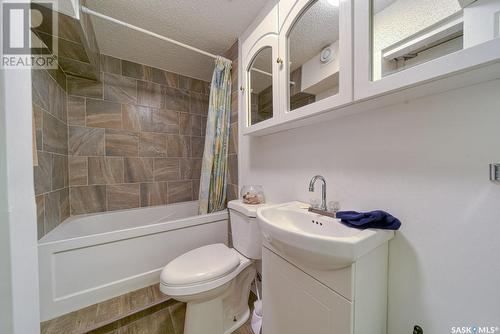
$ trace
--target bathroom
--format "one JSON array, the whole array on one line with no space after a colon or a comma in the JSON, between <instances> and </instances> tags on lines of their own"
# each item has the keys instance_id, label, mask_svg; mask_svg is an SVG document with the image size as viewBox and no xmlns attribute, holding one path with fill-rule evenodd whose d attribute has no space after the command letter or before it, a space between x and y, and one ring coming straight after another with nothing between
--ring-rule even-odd
<instances>
[{"instance_id":1,"label":"bathroom","mask_svg":"<svg viewBox=\"0 0 500 334\"><path fill-rule=\"evenodd\" d=\"M496 235L500 235L500 98L500 0L224 0L202 1L73 0L43 1L2 1L2 67L0 71L1 138L0 143L0 216L0 334L63 333L284 334L307 333L396 334L415 333L500 333L500 254Z\"/></svg>"}]
</instances>

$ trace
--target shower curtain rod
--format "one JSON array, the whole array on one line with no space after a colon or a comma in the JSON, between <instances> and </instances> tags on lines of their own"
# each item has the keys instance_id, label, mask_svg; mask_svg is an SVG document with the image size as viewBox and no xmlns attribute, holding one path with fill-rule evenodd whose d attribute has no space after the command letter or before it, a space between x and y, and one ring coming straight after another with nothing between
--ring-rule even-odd
<instances>
[{"instance_id":1,"label":"shower curtain rod","mask_svg":"<svg viewBox=\"0 0 500 334\"><path fill-rule=\"evenodd\" d=\"M106 20L131 29L151 36L162 40L182 47L190 50L210 57L216 59L219 57L229 61L227 58L213 54L203 50L194 47L180 42L153 32L136 26L119 20L92 10L85 6L81 6L82 13L83 12L93 16Z\"/></svg>"}]
</instances>

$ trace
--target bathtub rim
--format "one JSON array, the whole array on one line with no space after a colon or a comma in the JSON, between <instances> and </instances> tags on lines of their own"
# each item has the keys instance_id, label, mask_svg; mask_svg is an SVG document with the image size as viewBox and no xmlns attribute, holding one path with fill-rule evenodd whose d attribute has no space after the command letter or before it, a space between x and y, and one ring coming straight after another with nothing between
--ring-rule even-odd
<instances>
[{"instance_id":1,"label":"bathtub rim","mask_svg":"<svg viewBox=\"0 0 500 334\"><path fill-rule=\"evenodd\" d=\"M229 214L227 209L218 212L200 215L196 215L170 220L149 223L144 225L121 229L61 239L61 238L50 239L49 233L38 241L38 248L49 248L54 251L84 247L100 244L112 241L131 238L174 230L199 225L212 223L224 220L228 220ZM74 216L69 218L61 224L68 224L80 218L110 213L123 212L148 208L138 208L134 209L119 210L111 212L96 213ZM182 203L175 203L174 205Z\"/></svg>"}]
</instances>

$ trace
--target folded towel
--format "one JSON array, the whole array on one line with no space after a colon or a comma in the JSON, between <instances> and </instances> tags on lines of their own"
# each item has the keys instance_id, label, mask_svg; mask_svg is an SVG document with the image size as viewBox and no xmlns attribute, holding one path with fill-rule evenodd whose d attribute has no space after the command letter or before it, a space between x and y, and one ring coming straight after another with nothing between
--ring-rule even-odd
<instances>
[{"instance_id":1,"label":"folded towel","mask_svg":"<svg viewBox=\"0 0 500 334\"><path fill-rule=\"evenodd\" d=\"M367 212L343 211L337 212L336 217L341 220L342 223L350 227L361 229L374 228L381 229L398 230L402 224L399 220L388 213L380 210L375 211Z\"/></svg>"}]
</instances>

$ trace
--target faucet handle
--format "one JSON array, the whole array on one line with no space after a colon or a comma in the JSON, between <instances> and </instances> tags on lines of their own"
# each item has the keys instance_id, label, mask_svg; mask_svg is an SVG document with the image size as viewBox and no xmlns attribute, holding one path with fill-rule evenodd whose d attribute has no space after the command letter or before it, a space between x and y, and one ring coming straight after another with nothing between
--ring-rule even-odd
<instances>
[{"instance_id":1,"label":"faucet handle","mask_svg":"<svg viewBox=\"0 0 500 334\"><path fill-rule=\"evenodd\" d=\"M312 198L311 197L310 202L311 207L316 209L319 208L320 204L320 201L318 199Z\"/></svg>"},{"instance_id":2,"label":"faucet handle","mask_svg":"<svg viewBox=\"0 0 500 334\"><path fill-rule=\"evenodd\" d=\"M328 202L328 211L331 212L337 213L341 208L340 202L338 201L332 201Z\"/></svg>"}]
</instances>

